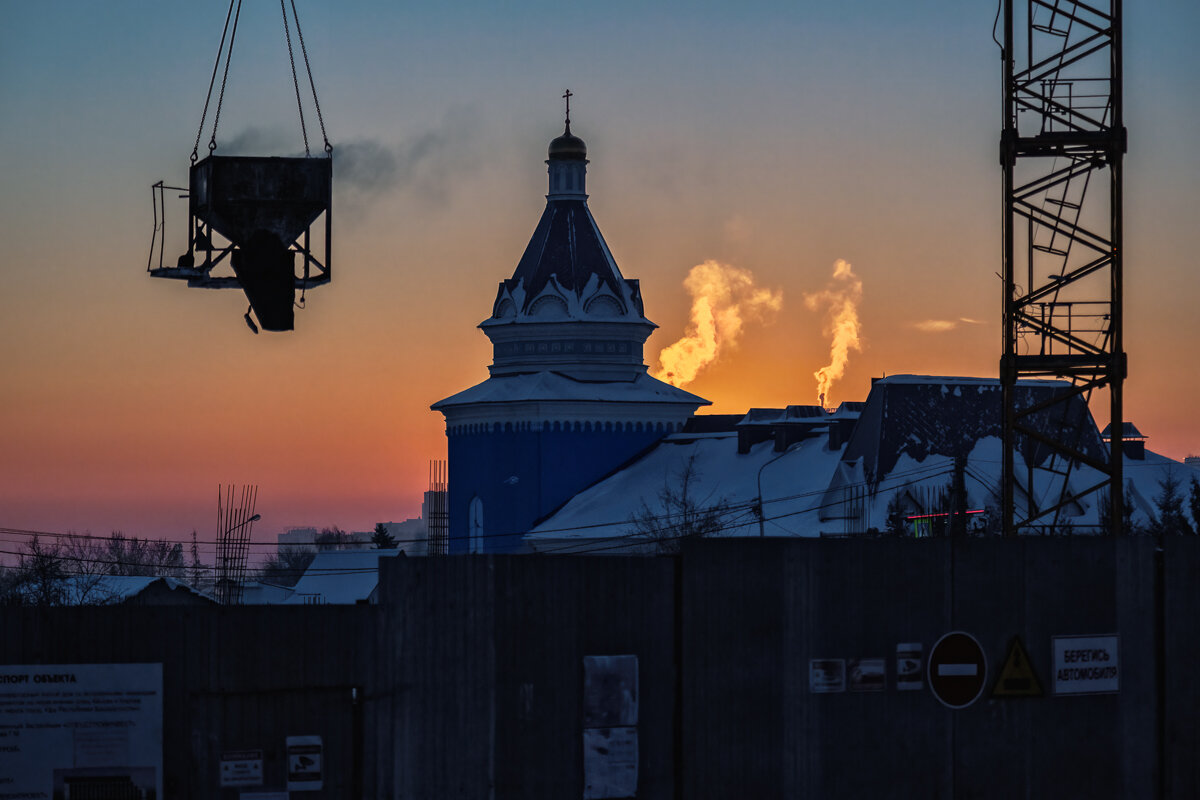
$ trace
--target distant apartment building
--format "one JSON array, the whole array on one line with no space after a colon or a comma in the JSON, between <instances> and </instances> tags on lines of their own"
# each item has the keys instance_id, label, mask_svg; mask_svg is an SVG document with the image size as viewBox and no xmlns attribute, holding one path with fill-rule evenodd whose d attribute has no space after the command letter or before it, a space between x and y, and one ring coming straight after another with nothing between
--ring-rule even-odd
<instances>
[{"instance_id":1,"label":"distant apartment building","mask_svg":"<svg viewBox=\"0 0 1200 800\"><path fill-rule=\"evenodd\" d=\"M315 527L289 527L282 533L277 535L277 543L280 550L288 548L314 548L321 531ZM371 542L372 532L351 532L337 545L336 549L368 548L372 546Z\"/></svg>"}]
</instances>

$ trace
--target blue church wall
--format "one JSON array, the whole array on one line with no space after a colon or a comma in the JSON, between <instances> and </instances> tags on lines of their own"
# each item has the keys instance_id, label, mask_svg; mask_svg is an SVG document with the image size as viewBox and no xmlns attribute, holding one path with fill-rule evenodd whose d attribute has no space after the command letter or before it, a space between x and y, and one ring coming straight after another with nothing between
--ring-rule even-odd
<instances>
[{"instance_id":1,"label":"blue church wall","mask_svg":"<svg viewBox=\"0 0 1200 800\"><path fill-rule=\"evenodd\" d=\"M471 502L478 498L482 505L482 551L502 554L521 551L521 537L537 520L669 433L668 426L613 423L546 423L540 427L506 424L463 426L448 432L449 486L449 553L470 553Z\"/></svg>"}]
</instances>

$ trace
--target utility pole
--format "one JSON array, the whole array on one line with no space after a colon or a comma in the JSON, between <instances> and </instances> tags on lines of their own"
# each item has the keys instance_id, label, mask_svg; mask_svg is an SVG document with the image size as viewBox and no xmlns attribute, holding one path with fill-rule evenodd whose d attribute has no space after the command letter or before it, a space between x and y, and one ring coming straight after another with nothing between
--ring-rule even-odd
<instances>
[{"instance_id":1,"label":"utility pole","mask_svg":"<svg viewBox=\"0 0 1200 800\"><path fill-rule=\"evenodd\" d=\"M953 538L965 538L967 525L967 499L965 481L966 456L959 455L954 457L954 465L952 481L952 508L949 534Z\"/></svg>"}]
</instances>

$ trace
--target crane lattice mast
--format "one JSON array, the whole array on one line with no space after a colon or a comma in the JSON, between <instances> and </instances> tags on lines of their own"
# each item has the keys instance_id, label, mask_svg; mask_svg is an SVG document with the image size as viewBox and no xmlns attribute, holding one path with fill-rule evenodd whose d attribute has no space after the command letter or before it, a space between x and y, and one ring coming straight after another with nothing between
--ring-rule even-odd
<instances>
[{"instance_id":1,"label":"crane lattice mast","mask_svg":"<svg viewBox=\"0 0 1200 800\"><path fill-rule=\"evenodd\" d=\"M1127 371L1122 329L1122 158L1127 146L1122 111L1121 0L1086 3L1069 0L1003 0L1004 123L1000 146L1004 188L1003 241L1003 354L1000 366L1004 413L1002 498L1005 534L1064 531L1067 519L1095 506L1118 533L1124 517L1122 385ZM1069 410L1091 400L1093 393L1108 393L1110 448L1087 447L1090 419ZM1052 400L1032 403L1017 381L1036 378L1064 381Z\"/></svg>"}]
</instances>

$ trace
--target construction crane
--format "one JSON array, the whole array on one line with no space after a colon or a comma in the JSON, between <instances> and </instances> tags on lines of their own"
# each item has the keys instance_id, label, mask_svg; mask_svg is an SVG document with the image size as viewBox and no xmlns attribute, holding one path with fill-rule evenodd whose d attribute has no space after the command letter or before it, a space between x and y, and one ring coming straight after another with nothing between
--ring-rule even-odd
<instances>
[{"instance_id":1,"label":"construction crane","mask_svg":"<svg viewBox=\"0 0 1200 800\"><path fill-rule=\"evenodd\" d=\"M193 150L187 187L172 186L160 181L152 185L154 224L147 270L152 277L186 280L189 287L243 289L250 304L244 318L251 330L285 331L294 329L294 308L304 308L305 291L331 281L332 147L327 136L295 3L291 0L291 24L283 0L279 0L305 150L303 157L217 155L217 134L243 0L231 0L228 10ZM172 266L164 262L167 205L164 198L167 192L182 192L179 197L188 199L187 249ZM295 30L323 142L324 157L313 157L310 151L301 85L292 46L291 25ZM213 116L207 156L200 160L198 152L220 70L222 76ZM323 216L324 234L314 227ZM314 249L313 238L322 240Z\"/></svg>"},{"instance_id":2,"label":"construction crane","mask_svg":"<svg viewBox=\"0 0 1200 800\"><path fill-rule=\"evenodd\" d=\"M1126 372L1123 332L1122 160L1127 146L1122 113L1122 47L1121 0L1000 0L1003 28L1004 99L1000 159L1003 170L1003 352L1000 367L1004 411L1002 496L1005 535L1060 532L1087 506L1098 508L1109 532L1120 532L1124 517L1122 388ZM1110 444L1105 449L1084 410L1094 393L1108 394ZM1051 399L1034 403L1017 381L1048 377L1062 382Z\"/></svg>"}]
</instances>

